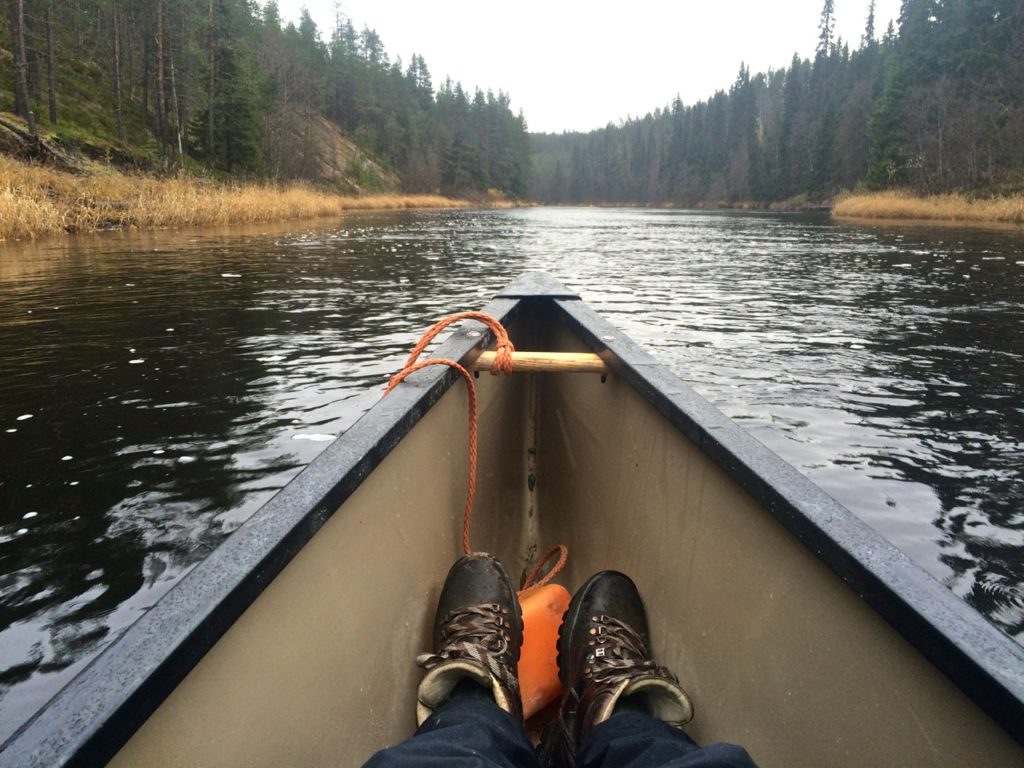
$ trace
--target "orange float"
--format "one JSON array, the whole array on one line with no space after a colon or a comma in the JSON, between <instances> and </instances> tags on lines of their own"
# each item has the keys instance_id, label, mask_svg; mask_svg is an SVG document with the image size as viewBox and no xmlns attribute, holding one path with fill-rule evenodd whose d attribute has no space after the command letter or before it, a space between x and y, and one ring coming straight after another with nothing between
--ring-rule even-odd
<instances>
[{"instance_id":1,"label":"orange float","mask_svg":"<svg viewBox=\"0 0 1024 768\"><path fill-rule=\"evenodd\" d=\"M570 601L570 595L563 586L555 584L546 584L526 591L520 598L524 625L523 642L518 668L520 686L525 718L531 717L561 696L561 686L558 674L557 657L558 630Z\"/></svg>"}]
</instances>

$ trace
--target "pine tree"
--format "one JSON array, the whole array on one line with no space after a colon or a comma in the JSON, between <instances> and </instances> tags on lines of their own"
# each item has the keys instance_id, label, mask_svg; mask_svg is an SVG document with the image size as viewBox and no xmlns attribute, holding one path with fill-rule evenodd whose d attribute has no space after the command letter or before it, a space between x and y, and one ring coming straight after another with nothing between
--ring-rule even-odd
<instances>
[{"instance_id":1,"label":"pine tree","mask_svg":"<svg viewBox=\"0 0 1024 768\"><path fill-rule=\"evenodd\" d=\"M208 35L209 53L207 80L209 87L207 108L196 116L191 126L195 155L205 159L210 169L239 174L260 174L265 170L260 145L261 130L256 85L256 66L246 42L247 27L252 20L246 5L239 7L236 0L209 0L208 6L210 14Z\"/></svg>"},{"instance_id":2,"label":"pine tree","mask_svg":"<svg viewBox=\"0 0 1024 768\"><path fill-rule=\"evenodd\" d=\"M897 40L897 35L894 23L891 18L888 23L886 32L883 38L883 44L889 47L894 46Z\"/></svg>"},{"instance_id":3,"label":"pine tree","mask_svg":"<svg viewBox=\"0 0 1024 768\"><path fill-rule=\"evenodd\" d=\"M816 127L812 141L811 154L811 161L806 186L811 194L819 198L832 192L832 181L835 174L833 153L835 146L835 136L837 124L837 118L835 106L830 104Z\"/></svg>"},{"instance_id":4,"label":"pine tree","mask_svg":"<svg viewBox=\"0 0 1024 768\"><path fill-rule=\"evenodd\" d=\"M805 64L795 53L786 75L782 103L782 118L780 135L778 140L780 161L777 188L781 197L789 197L797 192L796 183L803 175L806 140L806 116L805 103L806 87L803 74Z\"/></svg>"},{"instance_id":5,"label":"pine tree","mask_svg":"<svg viewBox=\"0 0 1024 768\"><path fill-rule=\"evenodd\" d=\"M870 162L868 172L868 182L874 188L883 188L905 182L904 154L903 149L905 141L905 123L902 107L906 92L905 75L901 62L896 61L891 64L887 74L884 90L869 120L870 150Z\"/></svg>"},{"instance_id":6,"label":"pine tree","mask_svg":"<svg viewBox=\"0 0 1024 768\"><path fill-rule=\"evenodd\" d=\"M831 55L834 45L834 29L835 25L834 10L834 0L824 0L824 5L821 14L819 25L819 38L815 56L819 58Z\"/></svg>"},{"instance_id":7,"label":"pine tree","mask_svg":"<svg viewBox=\"0 0 1024 768\"><path fill-rule=\"evenodd\" d=\"M865 24L865 28L861 43L861 48L868 48L876 44L875 30L876 16L876 0L870 0L867 17Z\"/></svg>"}]
</instances>

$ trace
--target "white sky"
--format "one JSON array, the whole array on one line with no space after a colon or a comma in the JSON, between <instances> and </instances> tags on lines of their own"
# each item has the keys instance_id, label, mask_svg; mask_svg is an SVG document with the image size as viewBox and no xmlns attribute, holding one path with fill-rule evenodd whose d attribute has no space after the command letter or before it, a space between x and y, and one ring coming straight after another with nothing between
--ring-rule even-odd
<instances>
[{"instance_id":1,"label":"white sky","mask_svg":"<svg viewBox=\"0 0 1024 768\"><path fill-rule=\"evenodd\" d=\"M806 57L813 56L823 0L672 0L616 2L605 0L519 0L492 3L487 0L340 0L340 7L359 30L365 25L377 30L392 60L400 56L405 66L414 52L424 56L436 87L447 75L467 88L502 89L511 96L513 109L523 109L530 131L590 130L668 105L677 93L689 105L731 85L743 61L755 72L787 66L795 51ZM856 47L864 28L869 0L835 0L836 33ZM335 0L278 0L284 19L297 19L300 7L307 6L326 39L333 27ZM879 37L899 11L900 0L877 0L876 27Z\"/></svg>"}]
</instances>

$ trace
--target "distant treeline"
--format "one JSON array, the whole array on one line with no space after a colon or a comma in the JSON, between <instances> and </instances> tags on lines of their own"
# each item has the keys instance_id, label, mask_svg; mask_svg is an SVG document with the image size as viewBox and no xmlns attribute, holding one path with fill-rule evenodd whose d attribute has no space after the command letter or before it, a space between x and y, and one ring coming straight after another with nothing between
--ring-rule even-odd
<instances>
[{"instance_id":1,"label":"distant treeline","mask_svg":"<svg viewBox=\"0 0 1024 768\"><path fill-rule=\"evenodd\" d=\"M283 179L305 177L310 131L302 127L326 118L341 126L363 150L400 178L406 191L460 194L494 188L517 198L525 193L530 157L524 118L512 113L506 94L468 93L448 80L435 92L425 60L415 54L407 64L390 60L377 33L365 27L360 31L339 11L327 41L305 9L298 24L283 24L276 0L263 4L242 0L7 0L8 13L0 26L0 110L16 111L71 141L109 140L109 146L152 157L165 166L194 166L228 174Z\"/></svg>"},{"instance_id":2,"label":"distant treeline","mask_svg":"<svg viewBox=\"0 0 1024 768\"><path fill-rule=\"evenodd\" d=\"M752 75L744 65L729 90L716 92L709 100L685 107L678 99L667 109L588 133L532 135L534 158L530 197L546 202L669 203L691 205L703 202L778 201L798 196L820 199L859 185L874 188L909 187L924 193L952 191L1017 192L1024 188L1024 0L903 0L897 32L892 23L879 37L875 28L875 2L870 2L862 38L851 53L850 43L834 37L834 1L825 0L814 61L794 57L788 68Z\"/></svg>"}]
</instances>

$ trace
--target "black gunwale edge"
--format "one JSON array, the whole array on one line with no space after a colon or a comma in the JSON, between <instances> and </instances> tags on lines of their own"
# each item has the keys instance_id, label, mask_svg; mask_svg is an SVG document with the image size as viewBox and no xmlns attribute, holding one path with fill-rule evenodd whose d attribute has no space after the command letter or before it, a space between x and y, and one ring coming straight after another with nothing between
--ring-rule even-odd
<instances>
[{"instance_id":1,"label":"black gunwale edge","mask_svg":"<svg viewBox=\"0 0 1024 768\"><path fill-rule=\"evenodd\" d=\"M372 471L460 377L452 368L434 366L414 374L387 397L379 401L186 575L0 745L0 765L37 766L105 765L152 713ZM459 360L472 349L490 344L493 335L479 323L457 329L436 351L436 356ZM507 324L518 313L520 301L497 297L481 310Z\"/></svg>"},{"instance_id":2,"label":"black gunwale edge","mask_svg":"<svg viewBox=\"0 0 1024 768\"><path fill-rule=\"evenodd\" d=\"M580 300L579 294L569 288L547 273L534 271L523 273L497 294L495 298L518 299L524 298L537 299L551 299Z\"/></svg>"},{"instance_id":3,"label":"black gunwale edge","mask_svg":"<svg viewBox=\"0 0 1024 768\"><path fill-rule=\"evenodd\" d=\"M561 320L598 354L621 376L772 514L816 556L1019 743L1024 744L1024 649L855 515L743 429L585 303L555 299Z\"/></svg>"}]
</instances>

